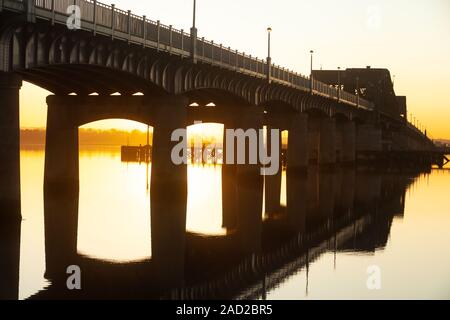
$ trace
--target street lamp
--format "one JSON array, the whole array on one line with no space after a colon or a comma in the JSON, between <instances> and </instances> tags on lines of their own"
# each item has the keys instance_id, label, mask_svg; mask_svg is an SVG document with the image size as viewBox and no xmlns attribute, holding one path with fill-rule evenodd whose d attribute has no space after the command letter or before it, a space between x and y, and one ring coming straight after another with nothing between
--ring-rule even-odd
<instances>
[{"instance_id":1,"label":"street lamp","mask_svg":"<svg viewBox=\"0 0 450 320\"><path fill-rule=\"evenodd\" d=\"M193 3L193 28L196 28L196 0L194 0Z\"/></svg>"},{"instance_id":2,"label":"street lamp","mask_svg":"<svg viewBox=\"0 0 450 320\"><path fill-rule=\"evenodd\" d=\"M356 79L356 92L357 104L358 109L359 107L360 98L359 95L360 91L359 86L359 76L357 76Z\"/></svg>"},{"instance_id":3,"label":"street lamp","mask_svg":"<svg viewBox=\"0 0 450 320\"><path fill-rule=\"evenodd\" d=\"M190 34L191 40L191 57L194 63L196 62L197 34L198 34L196 26L196 0L194 0L193 3L193 23Z\"/></svg>"},{"instance_id":4,"label":"street lamp","mask_svg":"<svg viewBox=\"0 0 450 320\"><path fill-rule=\"evenodd\" d=\"M271 68L272 64L271 55L271 36L272 28L270 27L267 28L268 38L268 48L267 65L267 79L269 83L271 80Z\"/></svg>"},{"instance_id":5,"label":"street lamp","mask_svg":"<svg viewBox=\"0 0 450 320\"><path fill-rule=\"evenodd\" d=\"M311 57L310 70L310 91L312 95L313 92L313 57L314 51L312 50L310 50Z\"/></svg>"},{"instance_id":6,"label":"street lamp","mask_svg":"<svg viewBox=\"0 0 450 320\"><path fill-rule=\"evenodd\" d=\"M340 101L341 91L341 77L340 72L341 68L340 67L336 68L338 69L338 102Z\"/></svg>"}]
</instances>

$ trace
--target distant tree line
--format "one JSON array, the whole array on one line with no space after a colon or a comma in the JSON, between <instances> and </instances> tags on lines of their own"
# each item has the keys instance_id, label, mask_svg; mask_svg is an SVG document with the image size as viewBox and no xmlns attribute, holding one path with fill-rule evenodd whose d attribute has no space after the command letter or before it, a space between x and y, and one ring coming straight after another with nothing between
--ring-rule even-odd
<instances>
[{"instance_id":1,"label":"distant tree line","mask_svg":"<svg viewBox=\"0 0 450 320\"><path fill-rule=\"evenodd\" d=\"M145 145L147 140L147 133L139 130L127 131L113 129L109 130L88 129L80 128L79 131L79 145L135 145ZM30 145L45 145L45 141L46 131L43 129L22 129L20 133L21 140L21 144ZM149 133L150 145L152 141L152 132Z\"/></svg>"}]
</instances>

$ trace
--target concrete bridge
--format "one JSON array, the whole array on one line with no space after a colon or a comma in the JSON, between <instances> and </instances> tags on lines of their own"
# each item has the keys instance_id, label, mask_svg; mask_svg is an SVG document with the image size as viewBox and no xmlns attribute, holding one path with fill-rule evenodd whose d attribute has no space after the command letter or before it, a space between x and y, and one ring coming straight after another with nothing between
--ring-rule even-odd
<instances>
[{"instance_id":1,"label":"concrete bridge","mask_svg":"<svg viewBox=\"0 0 450 320\"><path fill-rule=\"evenodd\" d=\"M23 79L51 91L54 95L47 99L48 111L45 176L45 187L56 189L66 185L78 187L78 126L96 120L119 118L136 120L154 126L152 182L156 193L171 190L171 194L183 199L186 195L186 167L172 164L170 157L172 131L192 124L194 120L222 123L228 128L276 128L289 131L288 164L291 170L304 168L310 162L326 165L353 163L358 160L378 160L390 150L413 155L405 158L431 164L435 160L434 147L425 134L407 122L406 98L395 96L388 70L375 69L348 69L342 74L338 71L324 73L315 70L309 78L271 63L271 57L263 60L197 36L197 31L194 27L189 34L145 17L91 0L1 0L0 5L0 123L0 175L4 183L0 186L0 208L4 219L20 219L19 116L19 91ZM222 167L225 176L237 181L239 176L256 177L250 180L262 188L262 179L257 178L258 166L226 166ZM79 30L69 30L67 8L75 3L81 9L81 25ZM280 174L272 179L282 180ZM110 96L118 92L121 96Z\"/></svg>"}]
</instances>

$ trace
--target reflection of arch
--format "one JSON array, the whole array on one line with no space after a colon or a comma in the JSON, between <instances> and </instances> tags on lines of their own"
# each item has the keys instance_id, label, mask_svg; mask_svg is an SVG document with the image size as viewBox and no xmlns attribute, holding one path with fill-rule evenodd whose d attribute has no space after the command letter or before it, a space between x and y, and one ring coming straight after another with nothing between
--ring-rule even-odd
<instances>
[{"instance_id":1,"label":"reflection of arch","mask_svg":"<svg viewBox=\"0 0 450 320\"><path fill-rule=\"evenodd\" d=\"M94 154L85 157L81 147L80 152L80 190L78 219L77 252L85 256L110 261L131 262L150 258L151 254L150 223L148 189L151 171L146 166L132 163L120 164L122 156L118 150L108 155ZM107 125L114 126L113 119L89 124L98 126ZM117 211L123 203L127 203L132 210L122 212ZM142 134L142 145L145 145L145 134ZM90 136L91 142L95 142L95 136ZM131 143L136 146L140 144L136 140ZM133 163L139 160L129 158ZM109 172L113 167L116 172ZM91 175L95 169L95 176ZM141 221L136 224L132 221ZM95 237L96 241L91 241Z\"/></svg>"}]
</instances>

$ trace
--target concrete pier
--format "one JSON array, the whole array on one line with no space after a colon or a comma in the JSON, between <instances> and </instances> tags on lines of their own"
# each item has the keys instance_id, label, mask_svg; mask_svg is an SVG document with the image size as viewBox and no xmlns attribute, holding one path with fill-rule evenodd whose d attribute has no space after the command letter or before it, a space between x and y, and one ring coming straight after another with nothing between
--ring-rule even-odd
<instances>
[{"instance_id":1,"label":"concrete pier","mask_svg":"<svg viewBox=\"0 0 450 320\"><path fill-rule=\"evenodd\" d=\"M46 191L62 191L68 188L77 191L79 187L79 155L78 132L78 125L73 114L77 111L71 105L65 104L65 100L70 101L70 97L65 98L61 96L49 96L47 99L48 109L45 154L45 164L44 187Z\"/></svg>"},{"instance_id":2,"label":"concrete pier","mask_svg":"<svg viewBox=\"0 0 450 320\"><path fill-rule=\"evenodd\" d=\"M336 148L335 144L336 140L335 125L335 120L328 118L321 119L320 129L319 152L318 163L322 165L326 165L335 164L336 160Z\"/></svg>"},{"instance_id":3,"label":"concrete pier","mask_svg":"<svg viewBox=\"0 0 450 320\"><path fill-rule=\"evenodd\" d=\"M293 119L289 130L288 143L288 154L287 165L290 170L306 170L306 166L308 165L308 116L304 114L296 114Z\"/></svg>"},{"instance_id":4,"label":"concrete pier","mask_svg":"<svg viewBox=\"0 0 450 320\"><path fill-rule=\"evenodd\" d=\"M358 152L370 151L373 152L378 152L382 150L381 130L375 126L371 124L361 124L357 126L357 131L356 148Z\"/></svg>"},{"instance_id":5,"label":"concrete pier","mask_svg":"<svg viewBox=\"0 0 450 320\"><path fill-rule=\"evenodd\" d=\"M23 82L20 77L14 74L0 72L0 167L0 219L16 221L21 219L20 188L20 138L19 115L19 91Z\"/></svg>"},{"instance_id":6,"label":"concrete pier","mask_svg":"<svg viewBox=\"0 0 450 320\"><path fill-rule=\"evenodd\" d=\"M317 164L319 159L320 131L321 133L321 119L316 117L309 117L308 120L308 158L310 163L312 163Z\"/></svg>"},{"instance_id":7,"label":"concrete pier","mask_svg":"<svg viewBox=\"0 0 450 320\"><path fill-rule=\"evenodd\" d=\"M341 163L353 163L356 159L356 130L355 123L351 121L345 121L341 122L336 122L336 137L337 161Z\"/></svg>"}]
</instances>

